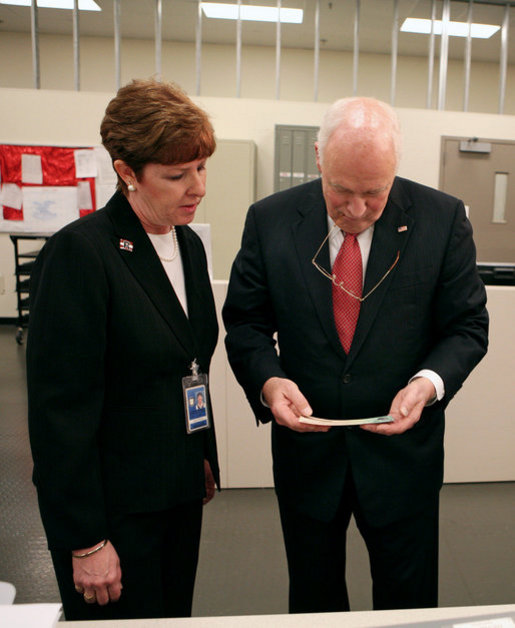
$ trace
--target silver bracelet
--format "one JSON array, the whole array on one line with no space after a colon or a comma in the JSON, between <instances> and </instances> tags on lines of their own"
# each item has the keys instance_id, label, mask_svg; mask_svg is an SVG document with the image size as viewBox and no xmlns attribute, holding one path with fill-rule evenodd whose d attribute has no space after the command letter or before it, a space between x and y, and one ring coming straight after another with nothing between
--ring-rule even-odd
<instances>
[{"instance_id":1,"label":"silver bracelet","mask_svg":"<svg viewBox=\"0 0 515 628\"><path fill-rule=\"evenodd\" d=\"M107 539L104 539L97 547L89 551L84 553L78 554L72 552L72 557L75 558L79 558L79 559L88 557L104 548L107 542Z\"/></svg>"}]
</instances>

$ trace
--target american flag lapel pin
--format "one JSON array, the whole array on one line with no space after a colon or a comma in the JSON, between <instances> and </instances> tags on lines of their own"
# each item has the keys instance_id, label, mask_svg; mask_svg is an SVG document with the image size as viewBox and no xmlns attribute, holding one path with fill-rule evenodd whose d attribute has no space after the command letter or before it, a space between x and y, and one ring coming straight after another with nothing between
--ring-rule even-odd
<instances>
[{"instance_id":1,"label":"american flag lapel pin","mask_svg":"<svg viewBox=\"0 0 515 628\"><path fill-rule=\"evenodd\" d=\"M398 227L398 231L399 233L404 232L408 230L408 227L405 225Z\"/></svg>"},{"instance_id":2,"label":"american flag lapel pin","mask_svg":"<svg viewBox=\"0 0 515 628\"><path fill-rule=\"evenodd\" d=\"M133 250L133 243L130 241L126 239L121 238L119 242L119 246L120 250L124 250L130 252L134 251Z\"/></svg>"}]
</instances>

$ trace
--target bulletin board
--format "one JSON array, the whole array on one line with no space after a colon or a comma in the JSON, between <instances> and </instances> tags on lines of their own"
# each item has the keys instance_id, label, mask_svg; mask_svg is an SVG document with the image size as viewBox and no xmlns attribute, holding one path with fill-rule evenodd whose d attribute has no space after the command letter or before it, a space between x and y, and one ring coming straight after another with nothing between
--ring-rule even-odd
<instances>
[{"instance_id":1,"label":"bulletin board","mask_svg":"<svg viewBox=\"0 0 515 628\"><path fill-rule=\"evenodd\" d=\"M0 231L12 233L39 233L50 234L76 219L94 211L105 204L115 190L116 178L108 152L102 146L77 147L39 146L0 144Z\"/></svg>"}]
</instances>

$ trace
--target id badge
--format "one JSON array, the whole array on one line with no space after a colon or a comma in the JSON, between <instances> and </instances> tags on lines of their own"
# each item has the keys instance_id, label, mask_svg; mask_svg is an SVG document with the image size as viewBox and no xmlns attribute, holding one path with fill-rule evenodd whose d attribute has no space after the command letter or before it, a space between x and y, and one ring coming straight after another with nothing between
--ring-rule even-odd
<instances>
[{"instance_id":1,"label":"id badge","mask_svg":"<svg viewBox=\"0 0 515 628\"><path fill-rule=\"evenodd\" d=\"M191 376L182 377L182 383L184 399L185 409L186 429L188 434L209 428L211 424L207 403L208 395L208 375L198 372L199 367L195 358L190 367L192 372Z\"/></svg>"}]
</instances>

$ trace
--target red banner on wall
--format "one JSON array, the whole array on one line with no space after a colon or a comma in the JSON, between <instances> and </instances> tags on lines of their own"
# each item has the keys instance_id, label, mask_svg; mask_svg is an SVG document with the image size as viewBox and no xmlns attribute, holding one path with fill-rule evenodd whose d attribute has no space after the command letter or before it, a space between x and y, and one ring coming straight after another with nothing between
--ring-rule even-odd
<instances>
[{"instance_id":1,"label":"red banner on wall","mask_svg":"<svg viewBox=\"0 0 515 628\"><path fill-rule=\"evenodd\" d=\"M24 221L23 201L15 202L14 199L23 199L23 188L78 187L85 184L89 186L90 195L78 194L77 218L96 210L95 189L95 176L77 176L76 157L76 151L94 150L90 147L76 147L32 146L0 144L0 181L4 191L4 185L8 185L9 194L3 192L1 198L1 207L3 219L9 221ZM23 156L38 156L41 160L36 160L37 168L37 175L30 177L21 163L30 164L30 159ZM90 199L87 202L83 200L85 196ZM81 208L81 202L88 206ZM19 196L16 189L16 185L19 189Z\"/></svg>"}]
</instances>

